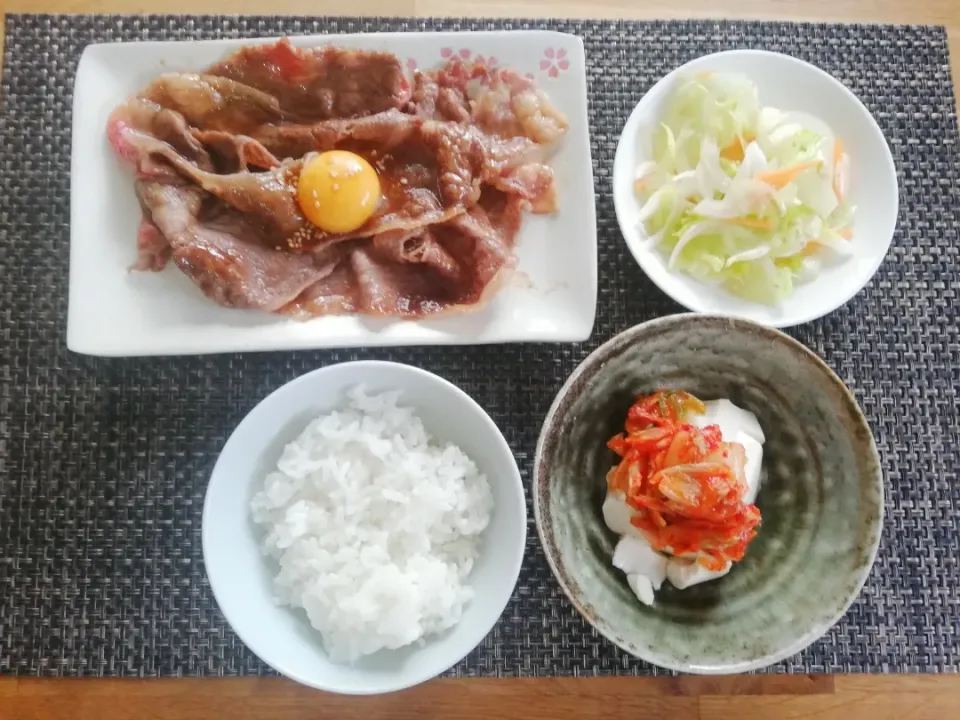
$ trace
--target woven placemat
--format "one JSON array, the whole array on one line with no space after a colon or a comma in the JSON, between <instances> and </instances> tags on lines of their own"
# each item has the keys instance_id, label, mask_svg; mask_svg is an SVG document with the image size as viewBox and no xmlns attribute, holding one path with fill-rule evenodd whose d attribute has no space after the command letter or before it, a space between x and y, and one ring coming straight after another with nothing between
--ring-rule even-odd
<instances>
[{"instance_id":1,"label":"woven placemat","mask_svg":"<svg viewBox=\"0 0 960 720\"><path fill-rule=\"evenodd\" d=\"M902 195L900 225L887 260L870 286L842 310L792 333L823 356L854 390L875 431L888 482L886 525L877 565L860 597L842 621L821 640L774 671L815 672L875 671L934 672L960 669L960 483L960 428L958 424L960 193L956 119L945 32L942 28L814 25L726 22L596 22L196 17L10 16L7 20L0 118L0 570L0 672L45 675L183 675L264 674L270 671L238 641L220 615L205 578L200 543L201 508L207 479L227 435L256 402L282 383L323 364L360 357L388 358L426 367L463 387L491 413L518 457L526 483L541 419L564 379L591 348L629 325L680 310L649 282L627 253L615 220L609 181L616 141L629 110L661 75L697 55L734 47L767 48L804 58L832 72L868 105L889 140L897 164ZM304 33L541 28L579 34L585 40L589 77L592 148L598 202L600 296L594 335L582 344L277 353L155 359L91 359L66 350L71 104L75 67L86 43L142 39L192 39ZM561 594L539 547L531 513L526 557L517 591L493 633L451 673L459 675L543 675L648 674L657 670L626 655L591 630Z\"/></svg>"}]
</instances>

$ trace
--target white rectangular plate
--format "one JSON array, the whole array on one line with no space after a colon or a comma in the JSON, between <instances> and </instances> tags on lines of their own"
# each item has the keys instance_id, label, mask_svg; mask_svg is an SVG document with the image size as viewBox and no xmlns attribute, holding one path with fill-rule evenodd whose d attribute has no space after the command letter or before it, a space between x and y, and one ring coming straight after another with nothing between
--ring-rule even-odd
<instances>
[{"instance_id":1,"label":"white rectangular plate","mask_svg":"<svg viewBox=\"0 0 960 720\"><path fill-rule=\"evenodd\" d=\"M593 177L588 130L584 49L579 38L559 32L518 32L402 33L302 36L291 39L298 46L334 45L394 52L411 68L431 68L454 54L503 65L531 74L570 121L570 129L550 162L556 173L560 210L555 216L527 216L518 238L518 272L480 312L416 321L373 319L360 316L329 316L303 321L253 311L224 308L205 298L189 279L172 266L159 273L129 272L136 258L136 235L140 214L129 169L115 157L104 131L110 112L162 72L199 70L245 45L272 41L276 38L187 42L151 42L90 45L84 52L77 71L73 112L68 347L75 352L105 356L186 354L356 346L468 344L528 341L581 341L592 333L597 291L597 256Z\"/></svg>"}]
</instances>

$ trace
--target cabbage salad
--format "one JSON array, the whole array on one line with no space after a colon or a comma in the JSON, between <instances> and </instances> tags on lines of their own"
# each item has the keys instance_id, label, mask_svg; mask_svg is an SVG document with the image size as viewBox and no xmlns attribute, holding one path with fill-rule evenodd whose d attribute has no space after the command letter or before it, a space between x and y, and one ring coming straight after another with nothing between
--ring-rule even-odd
<instances>
[{"instance_id":1,"label":"cabbage salad","mask_svg":"<svg viewBox=\"0 0 960 720\"><path fill-rule=\"evenodd\" d=\"M781 111L759 105L757 86L742 74L703 73L678 81L662 120L650 135L646 159L637 168L634 188L641 203L640 221L648 237L668 256L668 267L707 282L718 283L743 299L773 305L790 296L795 283L813 279L829 255L849 256L854 209L847 201L850 162L842 141L824 122L806 113Z\"/></svg>"}]
</instances>

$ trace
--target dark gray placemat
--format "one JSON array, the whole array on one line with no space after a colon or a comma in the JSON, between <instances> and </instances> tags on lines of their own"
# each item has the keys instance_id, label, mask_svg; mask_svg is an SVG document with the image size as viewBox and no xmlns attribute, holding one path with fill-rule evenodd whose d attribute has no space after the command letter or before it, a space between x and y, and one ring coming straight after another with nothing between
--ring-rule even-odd
<instances>
[{"instance_id":1,"label":"dark gray placemat","mask_svg":"<svg viewBox=\"0 0 960 720\"><path fill-rule=\"evenodd\" d=\"M7 22L0 119L0 624L0 672L77 675L203 675L268 673L225 625L205 579L200 546L200 516L207 476L230 431L256 402L283 382L320 365L357 357L388 358L423 366L461 385L493 415L516 453L526 482L542 417L563 380L590 349L624 327L679 310L648 281L626 252L614 216L609 179L617 137L630 109L658 77L695 56L725 48L756 47L787 52L825 68L854 90L875 114L891 145L900 175L902 219L890 254L873 283L847 307L793 333L823 356L855 391L875 430L888 479L887 522L877 564L860 598L840 624L806 651L776 667L777 671L943 671L960 669L960 484L960 429L957 410L960 195L956 120L945 33L941 28L806 25L728 22L615 22L375 20L280 18L9 16ZM75 65L86 43L112 40L250 37L264 34L531 27L577 33L586 43L598 211L600 294L595 333L583 344L252 354L203 357L104 360L73 356L65 347L67 292L71 99ZM454 672L459 675L647 674L656 670L622 653L588 627L558 590L538 545L531 512L526 558L517 592L494 631Z\"/></svg>"}]
</instances>

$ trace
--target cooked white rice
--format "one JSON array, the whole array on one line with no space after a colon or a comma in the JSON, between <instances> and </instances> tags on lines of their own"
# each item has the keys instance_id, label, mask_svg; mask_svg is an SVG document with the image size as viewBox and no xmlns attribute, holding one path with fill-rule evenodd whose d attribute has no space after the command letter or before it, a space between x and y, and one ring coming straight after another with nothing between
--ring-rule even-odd
<instances>
[{"instance_id":1,"label":"cooked white rice","mask_svg":"<svg viewBox=\"0 0 960 720\"><path fill-rule=\"evenodd\" d=\"M274 583L278 603L305 609L312 625L320 632L331 660L348 663L381 649L402 647L457 624L474 592L465 582L479 554L481 534L489 523L493 502L487 479L457 446L435 444L412 409L397 406L399 391L367 396L362 386L349 390L345 408L317 418L283 452L276 472L272 472L252 502L252 517L266 532L262 548L280 563Z\"/></svg>"}]
</instances>

